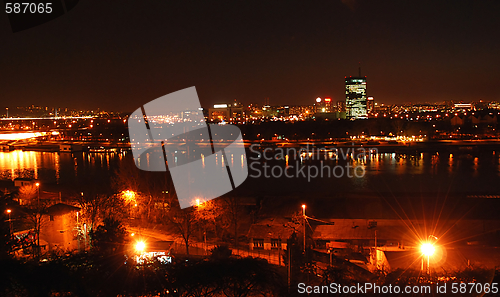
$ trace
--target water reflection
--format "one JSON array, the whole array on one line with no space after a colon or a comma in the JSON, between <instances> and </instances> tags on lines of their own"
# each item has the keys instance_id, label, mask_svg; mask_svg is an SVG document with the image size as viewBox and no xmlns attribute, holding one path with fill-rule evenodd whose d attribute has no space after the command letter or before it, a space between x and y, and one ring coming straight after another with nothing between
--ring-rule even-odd
<instances>
[{"instance_id":1,"label":"water reflection","mask_svg":"<svg viewBox=\"0 0 500 297\"><path fill-rule=\"evenodd\" d=\"M218 155L216 161L218 166L230 165L233 170L239 169L244 171L244 164L248 164L249 175L252 173L251 162L265 163L271 166L281 166L283 170L294 168L289 173L295 172L297 164L301 166L320 166L320 162L333 168L337 165L345 166L347 164L363 168L365 173L364 177L351 179L319 178L314 181L323 187L368 188L378 187L377 182L382 180L390 187L405 187L409 189L419 189L415 182L418 178L420 184L428 188L437 187L450 181L464 187L470 188L491 187L499 181L500 171L500 159L496 152L491 151L482 154L460 153L441 153L435 152L412 154L390 153L369 154L359 158L354 153L347 156L340 156L327 152L313 160L307 158L309 154L284 154L279 159L266 160L262 158L255 160L239 154L229 153L226 161ZM0 151L0 179L7 180L13 180L18 177L39 179L60 184L72 185L84 179L110 178L121 163L132 160L130 152L67 153L24 151L19 150L10 152ZM312 183L300 178L285 178L281 181L270 179L264 182L262 178L253 178L262 183L262 188L272 187L275 182L288 188L290 184L296 187L310 187ZM203 167L207 156L201 155ZM149 156L141 162L149 162ZM345 185L334 185L341 182ZM179 151L179 156L183 153Z\"/></svg>"},{"instance_id":2,"label":"water reflection","mask_svg":"<svg viewBox=\"0 0 500 297\"><path fill-rule=\"evenodd\" d=\"M17 150L13 151L0 151L0 179L5 180L13 180L17 178L23 178L40 179L49 182L59 183L64 180L69 180L74 181L80 176L88 175L92 172L103 173L109 174L117 165L122 159L125 153L78 153L74 154L70 153L46 152L28 151Z\"/></svg>"},{"instance_id":3,"label":"water reflection","mask_svg":"<svg viewBox=\"0 0 500 297\"><path fill-rule=\"evenodd\" d=\"M57 177L59 173L59 164L60 162L58 154L47 152L39 152L16 150L17 151L0 152L0 179L7 179L14 180L15 178L22 177L38 179L41 170L53 170Z\"/></svg>"}]
</instances>

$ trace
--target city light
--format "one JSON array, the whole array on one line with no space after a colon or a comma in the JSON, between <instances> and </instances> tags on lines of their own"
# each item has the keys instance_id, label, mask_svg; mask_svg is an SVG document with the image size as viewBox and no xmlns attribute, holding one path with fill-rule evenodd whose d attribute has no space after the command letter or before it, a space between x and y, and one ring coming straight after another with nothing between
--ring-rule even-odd
<instances>
[{"instance_id":1,"label":"city light","mask_svg":"<svg viewBox=\"0 0 500 297\"><path fill-rule=\"evenodd\" d=\"M128 190L124 190L126 191L122 191L121 194L124 200L128 203L132 203L136 204L137 203L136 198L136 193L134 191Z\"/></svg>"},{"instance_id":2,"label":"city light","mask_svg":"<svg viewBox=\"0 0 500 297\"><path fill-rule=\"evenodd\" d=\"M144 252L144 251L146 247L146 245L144 241L138 241L135 246L135 250L138 252Z\"/></svg>"},{"instance_id":3,"label":"city light","mask_svg":"<svg viewBox=\"0 0 500 297\"><path fill-rule=\"evenodd\" d=\"M424 256L432 256L435 252L435 246L431 243L423 243L421 246L421 251Z\"/></svg>"},{"instance_id":4,"label":"city light","mask_svg":"<svg viewBox=\"0 0 500 297\"><path fill-rule=\"evenodd\" d=\"M16 133L0 134L0 140L20 140L38 137L44 136L45 134L46 133L38 132L30 132L26 133Z\"/></svg>"},{"instance_id":5,"label":"city light","mask_svg":"<svg viewBox=\"0 0 500 297\"><path fill-rule=\"evenodd\" d=\"M9 215L12 211L11 209L10 209L8 209L6 210Z\"/></svg>"}]
</instances>

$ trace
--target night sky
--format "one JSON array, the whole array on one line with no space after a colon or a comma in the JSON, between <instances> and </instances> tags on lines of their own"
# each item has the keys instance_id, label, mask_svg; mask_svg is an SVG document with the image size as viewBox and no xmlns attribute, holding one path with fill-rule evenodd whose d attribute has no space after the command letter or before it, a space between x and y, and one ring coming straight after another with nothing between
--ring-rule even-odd
<instances>
[{"instance_id":1,"label":"night sky","mask_svg":"<svg viewBox=\"0 0 500 297\"><path fill-rule=\"evenodd\" d=\"M312 104L317 96L332 97L335 101L344 99L344 76L357 75L359 61L362 66L362 74L367 76L369 96L374 96L377 102L386 103L488 100L500 100L498 88L500 59L500 1L358 1L354 0L332 1L176 1L118 1L84 0L68 13L48 23L13 34L5 13L0 13L0 106L38 105L77 108L101 108L119 111L131 111L153 99L186 87L196 86L202 104L205 108L215 103L237 101L262 104L267 96L272 104Z\"/></svg>"}]
</instances>

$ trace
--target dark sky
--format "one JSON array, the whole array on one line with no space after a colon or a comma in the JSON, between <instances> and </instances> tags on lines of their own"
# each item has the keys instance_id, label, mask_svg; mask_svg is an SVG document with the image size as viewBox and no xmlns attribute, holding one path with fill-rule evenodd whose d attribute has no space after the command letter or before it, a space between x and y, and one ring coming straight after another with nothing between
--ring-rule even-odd
<instances>
[{"instance_id":1,"label":"dark sky","mask_svg":"<svg viewBox=\"0 0 500 297\"><path fill-rule=\"evenodd\" d=\"M381 1L369 0L293 1L159 1L118 1L84 0L68 13L48 23L12 34L6 14L0 13L0 106L38 105L77 108L100 108L129 111L164 94L195 85L203 107L236 99L245 103L261 103L268 96L271 104L312 104L317 96L343 100L344 76L357 75L359 61L368 81L368 94L383 103L487 100L500 100L498 88L500 75L500 1Z\"/></svg>"}]
</instances>

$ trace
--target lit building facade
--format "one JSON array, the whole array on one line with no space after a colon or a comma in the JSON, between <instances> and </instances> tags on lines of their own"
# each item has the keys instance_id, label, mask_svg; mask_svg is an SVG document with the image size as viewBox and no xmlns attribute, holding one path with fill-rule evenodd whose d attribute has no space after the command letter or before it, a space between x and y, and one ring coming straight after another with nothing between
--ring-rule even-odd
<instances>
[{"instance_id":1,"label":"lit building facade","mask_svg":"<svg viewBox=\"0 0 500 297\"><path fill-rule=\"evenodd\" d=\"M366 77L345 77L346 95L346 115L348 119L367 119L367 107L366 84Z\"/></svg>"},{"instance_id":2,"label":"lit building facade","mask_svg":"<svg viewBox=\"0 0 500 297\"><path fill-rule=\"evenodd\" d=\"M370 96L367 99L367 112L369 115L373 114L374 110L374 97Z\"/></svg>"},{"instance_id":3,"label":"lit building facade","mask_svg":"<svg viewBox=\"0 0 500 297\"><path fill-rule=\"evenodd\" d=\"M243 108L236 103L232 104L214 104L213 108L209 108L209 112L208 117L210 122L223 122L238 123L244 121L244 117Z\"/></svg>"}]
</instances>

